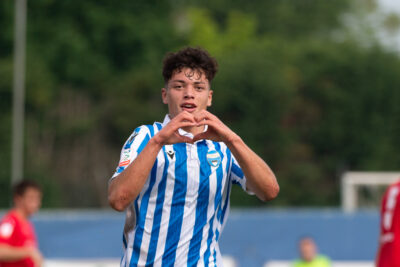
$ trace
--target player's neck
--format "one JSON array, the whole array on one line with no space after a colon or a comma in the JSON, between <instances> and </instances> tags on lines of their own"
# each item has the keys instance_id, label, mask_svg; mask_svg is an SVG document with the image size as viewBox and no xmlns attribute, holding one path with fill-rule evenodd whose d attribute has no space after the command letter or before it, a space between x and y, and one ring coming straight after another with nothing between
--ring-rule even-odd
<instances>
[{"instance_id":1,"label":"player's neck","mask_svg":"<svg viewBox=\"0 0 400 267\"><path fill-rule=\"evenodd\" d=\"M25 210L19 207L14 207L14 209L13 209L17 215L18 216L22 219L26 220L30 217L29 216Z\"/></svg>"}]
</instances>

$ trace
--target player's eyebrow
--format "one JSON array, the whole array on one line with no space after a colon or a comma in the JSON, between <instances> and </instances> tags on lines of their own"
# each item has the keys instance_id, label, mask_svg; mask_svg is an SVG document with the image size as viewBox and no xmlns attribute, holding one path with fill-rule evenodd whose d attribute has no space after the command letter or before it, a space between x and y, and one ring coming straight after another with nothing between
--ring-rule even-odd
<instances>
[{"instance_id":1,"label":"player's eyebrow","mask_svg":"<svg viewBox=\"0 0 400 267\"><path fill-rule=\"evenodd\" d=\"M188 83L186 81L182 80L173 80L169 82L171 83L175 82L184 83ZM195 81L194 84L205 84L205 82L201 81Z\"/></svg>"},{"instance_id":2,"label":"player's eyebrow","mask_svg":"<svg viewBox=\"0 0 400 267\"><path fill-rule=\"evenodd\" d=\"M176 82L183 83L187 83L185 81L181 80L171 80L170 83Z\"/></svg>"}]
</instances>

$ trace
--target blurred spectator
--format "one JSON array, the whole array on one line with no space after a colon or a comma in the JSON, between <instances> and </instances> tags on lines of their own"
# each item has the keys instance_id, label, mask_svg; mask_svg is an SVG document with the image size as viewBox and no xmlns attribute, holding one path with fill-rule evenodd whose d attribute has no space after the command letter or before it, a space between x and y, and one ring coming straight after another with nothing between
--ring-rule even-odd
<instances>
[{"instance_id":1,"label":"blurred spectator","mask_svg":"<svg viewBox=\"0 0 400 267\"><path fill-rule=\"evenodd\" d=\"M33 226L28 219L39 210L41 203L42 193L39 185L32 181L25 180L15 185L13 189L13 207L2 219L0 223L0 267L38 267L42 266L43 257L38 249L37 241Z\"/></svg>"},{"instance_id":2,"label":"blurred spectator","mask_svg":"<svg viewBox=\"0 0 400 267\"><path fill-rule=\"evenodd\" d=\"M304 237L306 238L302 238L299 242L299 247L300 259L296 260L293 265L295 267L330 267L331 265L329 258L325 256L321 255L318 254L318 250L316 245L314 241L311 237Z\"/></svg>"},{"instance_id":3,"label":"blurred spectator","mask_svg":"<svg viewBox=\"0 0 400 267\"><path fill-rule=\"evenodd\" d=\"M400 194L400 181L397 181L389 186L384 194L381 204L380 236L379 241L379 246L376 259L376 267L391 267L400 266L400 223L399 219L400 213L400 205L398 205Z\"/></svg>"}]
</instances>

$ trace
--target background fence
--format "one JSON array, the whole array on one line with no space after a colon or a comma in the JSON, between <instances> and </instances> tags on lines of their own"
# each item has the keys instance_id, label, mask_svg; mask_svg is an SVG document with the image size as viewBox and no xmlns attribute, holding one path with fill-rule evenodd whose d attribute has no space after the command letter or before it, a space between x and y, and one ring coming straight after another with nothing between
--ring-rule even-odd
<instances>
[{"instance_id":1,"label":"background fence","mask_svg":"<svg viewBox=\"0 0 400 267\"><path fill-rule=\"evenodd\" d=\"M379 214L377 210L369 210L359 211L352 214L346 214L337 209L253 209L239 210L232 210L220 240L220 246L222 254L234 259L238 266L262 266L268 262L278 261L273 266L283 266L297 257L297 243L300 238L306 235L312 236L318 245L321 253L330 257L333 261L360 262L372 263L376 254L379 226ZM81 264L88 260L107 266L107 259L117 264L122 253L122 232L124 220L124 214L111 211L101 211L84 210L80 211L42 211L33 219L39 239L40 247L46 259L51 261L64 260L81 260Z\"/></svg>"}]
</instances>

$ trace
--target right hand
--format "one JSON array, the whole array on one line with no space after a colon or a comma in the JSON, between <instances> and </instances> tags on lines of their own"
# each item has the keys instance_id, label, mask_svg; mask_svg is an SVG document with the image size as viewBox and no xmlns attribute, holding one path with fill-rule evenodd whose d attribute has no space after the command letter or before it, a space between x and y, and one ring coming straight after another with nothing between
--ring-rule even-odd
<instances>
[{"instance_id":1,"label":"right hand","mask_svg":"<svg viewBox=\"0 0 400 267\"><path fill-rule=\"evenodd\" d=\"M190 127L196 126L197 124L193 115L187 111L183 111L175 117L163 128L154 136L156 142L163 146L164 145L179 143L192 143L193 139L179 134L178 130L179 128Z\"/></svg>"}]
</instances>

